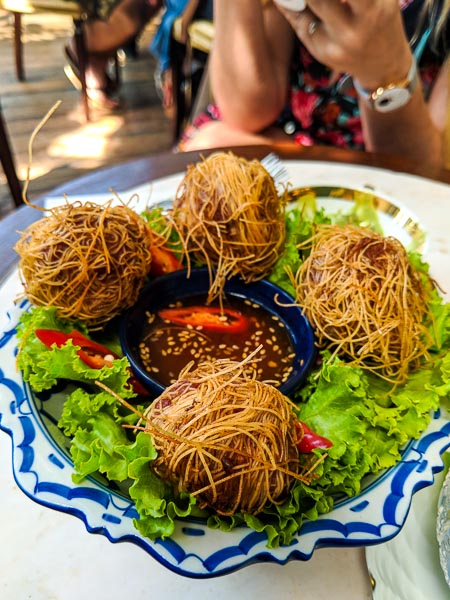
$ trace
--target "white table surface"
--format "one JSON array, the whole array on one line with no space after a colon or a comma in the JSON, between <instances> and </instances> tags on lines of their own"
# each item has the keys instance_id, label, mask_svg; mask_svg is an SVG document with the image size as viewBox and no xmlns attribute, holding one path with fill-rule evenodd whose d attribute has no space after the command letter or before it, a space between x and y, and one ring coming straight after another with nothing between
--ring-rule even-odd
<instances>
[{"instance_id":1,"label":"white table surface","mask_svg":"<svg viewBox=\"0 0 450 600\"><path fill-rule=\"evenodd\" d=\"M214 579L194 580L172 573L138 547L130 543L111 544L104 536L89 534L80 519L41 506L29 499L15 484L11 466L11 442L9 436L0 431L0 600L85 600L96 599L121 600L128 597L137 600L153 598L182 599L188 600L245 598L265 600L295 599L334 600L368 600L372 595L362 548L328 548L316 550L309 561L288 563L284 566L267 563L253 565L231 574ZM294 184L311 185L344 185L348 187L372 187L380 194L399 202L414 212L429 233L429 243L426 259L430 264L432 275L440 282L449 301L450 281L449 256L450 186L410 175L348 165L302 162L297 164L293 161L289 166ZM17 286L17 278L13 276L0 288L0 314L10 304Z\"/></svg>"}]
</instances>

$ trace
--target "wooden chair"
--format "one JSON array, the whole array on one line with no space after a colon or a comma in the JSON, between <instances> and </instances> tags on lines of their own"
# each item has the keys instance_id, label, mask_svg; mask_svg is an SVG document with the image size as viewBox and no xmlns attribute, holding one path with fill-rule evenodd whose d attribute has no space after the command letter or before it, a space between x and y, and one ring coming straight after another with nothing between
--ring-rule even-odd
<instances>
[{"instance_id":1,"label":"wooden chair","mask_svg":"<svg viewBox=\"0 0 450 600\"><path fill-rule=\"evenodd\" d=\"M23 57L22 26L22 15L44 12L70 16L73 20L75 45L77 54L81 88L81 98L86 120L90 121L90 111L86 80L86 71L88 63L88 55L85 38L84 25L87 17L79 3L72 0L0 0L0 7L13 14L14 22L14 35L13 39L16 70L18 80L25 81L25 73ZM116 56L115 67L116 82L119 83L119 64Z\"/></svg>"},{"instance_id":2,"label":"wooden chair","mask_svg":"<svg viewBox=\"0 0 450 600\"><path fill-rule=\"evenodd\" d=\"M5 173L12 198L16 207L20 206L23 202L21 185L18 178L16 170L8 133L0 104L0 161Z\"/></svg>"},{"instance_id":3,"label":"wooden chair","mask_svg":"<svg viewBox=\"0 0 450 600\"><path fill-rule=\"evenodd\" d=\"M181 19L176 19L173 25L170 46L170 60L172 72L172 80L174 100L173 142L177 143L186 125L192 117L196 99L198 94L206 89L208 56L211 49L214 35L214 26L211 21L201 20L195 20L188 26L188 40L186 44L181 41Z\"/></svg>"}]
</instances>

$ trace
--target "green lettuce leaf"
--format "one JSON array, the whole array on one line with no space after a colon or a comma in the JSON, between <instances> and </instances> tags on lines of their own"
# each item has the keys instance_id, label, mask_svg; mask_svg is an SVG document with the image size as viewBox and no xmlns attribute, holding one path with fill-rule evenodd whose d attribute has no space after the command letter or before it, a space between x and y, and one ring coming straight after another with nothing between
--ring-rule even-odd
<instances>
[{"instance_id":1,"label":"green lettuce leaf","mask_svg":"<svg viewBox=\"0 0 450 600\"><path fill-rule=\"evenodd\" d=\"M271 282L283 289L295 299L296 293L292 281L292 277L297 271L301 265L303 259L297 247L311 237L313 223L324 223L330 221L323 211L317 211L315 197L312 193L301 197L293 206L286 211L286 233L284 251L282 255L275 264L268 278ZM313 220L309 219L311 215L315 216Z\"/></svg>"},{"instance_id":2,"label":"green lettuce leaf","mask_svg":"<svg viewBox=\"0 0 450 600\"><path fill-rule=\"evenodd\" d=\"M79 387L68 396L64 404L61 416L58 425L64 433L72 438L71 451L76 473L74 481L79 482L85 477L98 471L112 480L123 481L127 476L127 460L121 457L121 451L124 446L130 445L133 437L123 426L128 425L134 425L139 418L137 414L122 406L112 395L105 391L95 394L91 394ZM138 407L135 411L140 412Z\"/></svg>"},{"instance_id":3,"label":"green lettuce leaf","mask_svg":"<svg viewBox=\"0 0 450 600\"><path fill-rule=\"evenodd\" d=\"M350 210L345 212L340 211L331 216L332 222L339 225L352 224L369 228L378 233L383 234L382 226L379 219L379 215L375 205L372 193L355 190L353 197L354 202L350 206Z\"/></svg>"},{"instance_id":4,"label":"green lettuce leaf","mask_svg":"<svg viewBox=\"0 0 450 600\"><path fill-rule=\"evenodd\" d=\"M115 360L111 366L105 366L100 369L94 369L87 366L77 355L77 348L70 339L63 347L49 349L36 336L34 332L37 328L55 329L68 333L75 328L89 338L86 327L81 323L61 319L57 317L55 308L35 308L22 315L18 327L17 335L20 341L17 365L22 372L24 381L28 382L35 391L41 391L50 389L60 380L69 380L82 383L91 384L98 380L124 398L136 396L128 382L130 376L128 359L125 357Z\"/></svg>"}]
</instances>

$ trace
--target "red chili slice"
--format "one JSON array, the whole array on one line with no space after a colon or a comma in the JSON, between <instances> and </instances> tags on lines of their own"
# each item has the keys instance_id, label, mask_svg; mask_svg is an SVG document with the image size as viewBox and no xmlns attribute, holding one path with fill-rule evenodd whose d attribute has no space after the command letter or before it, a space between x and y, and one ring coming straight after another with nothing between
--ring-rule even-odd
<instances>
[{"instance_id":1,"label":"red chili slice","mask_svg":"<svg viewBox=\"0 0 450 600\"><path fill-rule=\"evenodd\" d=\"M248 326L248 321L246 317L239 312L235 310L227 308L198 306L190 306L192 307L174 308L163 309L156 314L161 318L172 323L184 326L202 327L204 330L216 332L231 333L241 333L245 332Z\"/></svg>"},{"instance_id":2,"label":"red chili slice","mask_svg":"<svg viewBox=\"0 0 450 600\"><path fill-rule=\"evenodd\" d=\"M171 251L164 247L157 247L155 246L150 248L151 256L151 261L150 274L156 277L179 270L184 268L182 264Z\"/></svg>"},{"instance_id":3,"label":"red chili slice","mask_svg":"<svg viewBox=\"0 0 450 600\"><path fill-rule=\"evenodd\" d=\"M80 347L77 353L81 360L89 367L95 369L100 369L105 366L112 367L113 360L121 358L108 348L89 339L79 332L73 329L70 333L65 333L58 330L42 329L36 329L35 333L38 339L50 349L55 345L59 348L71 340L74 346ZM133 375L131 369L129 369L130 375L128 382L136 393L143 396L148 396L149 392L146 389Z\"/></svg>"},{"instance_id":4,"label":"red chili slice","mask_svg":"<svg viewBox=\"0 0 450 600\"><path fill-rule=\"evenodd\" d=\"M297 447L299 451L303 453L307 453L311 452L314 448L328 448L332 446L332 442L328 439L312 431L305 423L301 422L296 422L296 428L298 433L297 442Z\"/></svg>"}]
</instances>

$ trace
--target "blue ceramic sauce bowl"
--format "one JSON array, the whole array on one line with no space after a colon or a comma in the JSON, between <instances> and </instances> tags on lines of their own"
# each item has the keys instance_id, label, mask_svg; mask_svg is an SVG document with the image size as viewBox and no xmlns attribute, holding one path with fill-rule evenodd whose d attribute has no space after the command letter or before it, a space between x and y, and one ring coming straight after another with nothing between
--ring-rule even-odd
<instances>
[{"instance_id":1,"label":"blue ceramic sauce bowl","mask_svg":"<svg viewBox=\"0 0 450 600\"><path fill-rule=\"evenodd\" d=\"M190 298L207 295L210 283L207 268L197 268L190 271L189 276L187 270L181 270L156 278L143 289L136 304L126 312L121 321L119 330L122 349L129 360L134 373L151 394L157 396L166 388L157 378L146 369L140 356L139 345L142 340L149 313L154 313L179 301L186 302ZM279 387L280 391L288 396L304 382L316 359L313 331L308 321L298 306L292 306L294 302L293 298L280 288L265 279L247 284L239 278L235 277L226 282L224 290L226 298L247 300L254 302L273 315L277 316L284 324L291 339L294 356L292 360L293 368L288 378Z\"/></svg>"}]
</instances>

